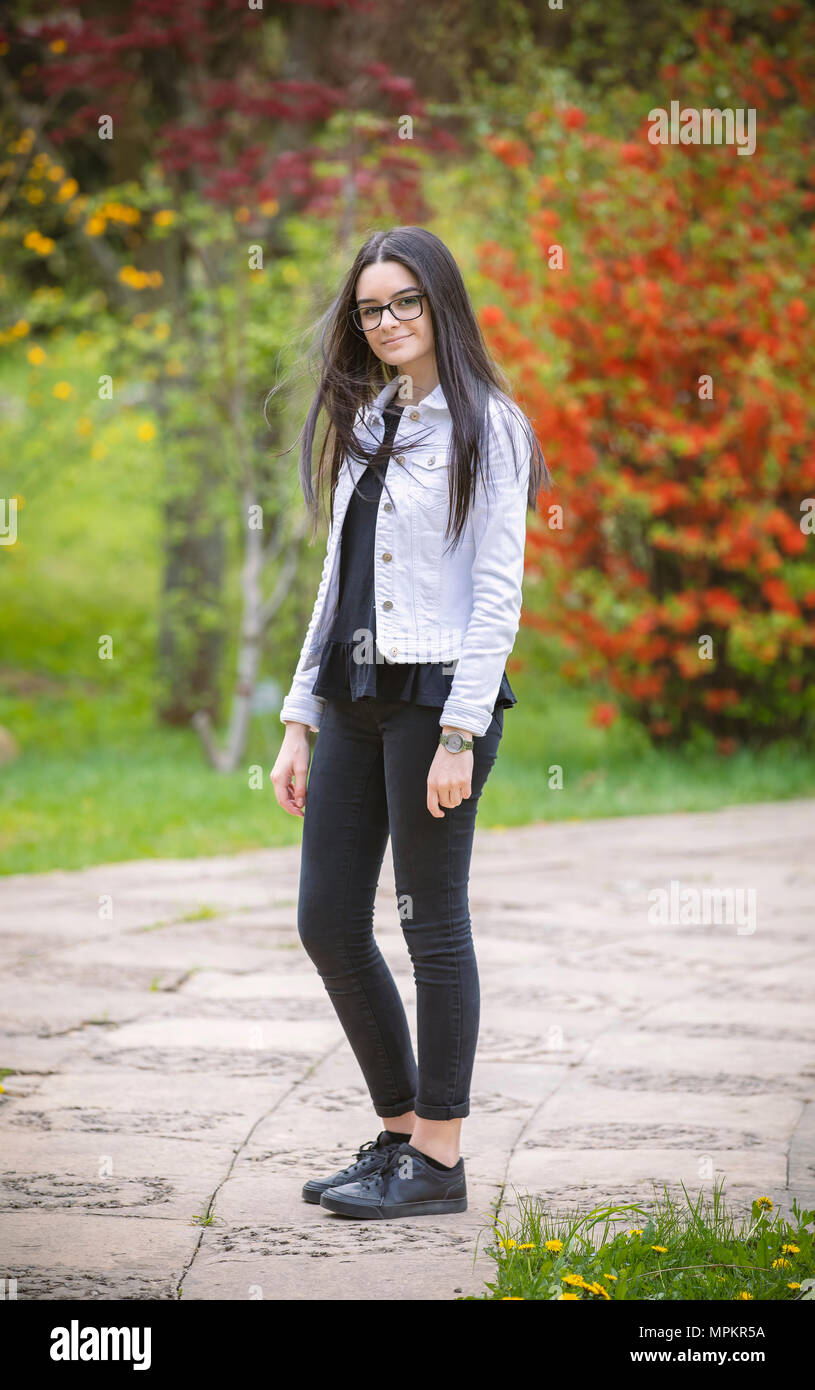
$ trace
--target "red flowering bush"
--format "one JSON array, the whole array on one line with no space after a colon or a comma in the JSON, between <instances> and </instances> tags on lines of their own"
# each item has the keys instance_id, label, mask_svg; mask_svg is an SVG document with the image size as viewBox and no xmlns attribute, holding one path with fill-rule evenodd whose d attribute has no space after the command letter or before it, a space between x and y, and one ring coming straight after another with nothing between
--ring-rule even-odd
<instances>
[{"instance_id":1,"label":"red flowering bush","mask_svg":"<svg viewBox=\"0 0 815 1390\"><path fill-rule=\"evenodd\" d=\"M707 16L692 63L662 71L658 88L633 106L630 92L617 130L601 132L574 107L535 111L524 132L530 158L521 165L515 140L495 175L515 184L516 232L480 247L482 272L498 291L482 317L489 344L510 369L541 440L556 483L529 535L529 552L552 586L547 617L530 619L558 635L569 650L563 669L570 678L598 682L657 739L681 740L703 725L729 750L737 741L803 734L815 728L815 500L813 436L815 345L812 329L815 178L805 116L815 91L805 54L812 51L815 25L800 5L784 7L791 33L785 56L769 56L755 39L735 46L725 17ZM677 100L682 108L755 108L756 152L739 155L737 144L651 144L649 111Z\"/></svg>"}]
</instances>

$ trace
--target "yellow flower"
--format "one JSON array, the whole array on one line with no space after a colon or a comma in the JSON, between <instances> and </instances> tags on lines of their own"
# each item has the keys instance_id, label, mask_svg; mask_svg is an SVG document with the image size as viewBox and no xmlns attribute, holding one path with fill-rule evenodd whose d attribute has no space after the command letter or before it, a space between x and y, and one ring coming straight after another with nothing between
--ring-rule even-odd
<instances>
[{"instance_id":1,"label":"yellow flower","mask_svg":"<svg viewBox=\"0 0 815 1390\"><path fill-rule=\"evenodd\" d=\"M153 221L156 226L163 227L171 226L175 220L175 211L168 209L162 209L153 214Z\"/></svg>"},{"instance_id":2,"label":"yellow flower","mask_svg":"<svg viewBox=\"0 0 815 1390\"><path fill-rule=\"evenodd\" d=\"M73 388L70 383L64 381L56 382L53 388L53 395L60 400L68 400L73 394Z\"/></svg>"},{"instance_id":3,"label":"yellow flower","mask_svg":"<svg viewBox=\"0 0 815 1390\"><path fill-rule=\"evenodd\" d=\"M796 1254L800 1253L800 1249L797 1245L791 1244L786 1244L781 1246L781 1253L783 1254L787 1253Z\"/></svg>"},{"instance_id":4,"label":"yellow flower","mask_svg":"<svg viewBox=\"0 0 815 1390\"><path fill-rule=\"evenodd\" d=\"M81 416L76 425L77 431L81 436L86 437L92 433L93 429L93 422L88 416Z\"/></svg>"},{"instance_id":5,"label":"yellow flower","mask_svg":"<svg viewBox=\"0 0 815 1390\"><path fill-rule=\"evenodd\" d=\"M79 186L77 181L72 177L63 183L58 190L56 197L57 202L63 202L68 201L73 198L78 191Z\"/></svg>"},{"instance_id":6,"label":"yellow flower","mask_svg":"<svg viewBox=\"0 0 815 1390\"><path fill-rule=\"evenodd\" d=\"M791 1289L796 1290L801 1288L801 1284L798 1282L788 1282L787 1286Z\"/></svg>"},{"instance_id":7,"label":"yellow flower","mask_svg":"<svg viewBox=\"0 0 815 1390\"><path fill-rule=\"evenodd\" d=\"M773 1261L772 1260L771 1268L785 1268L791 1265L792 1262L786 1258L780 1257Z\"/></svg>"},{"instance_id":8,"label":"yellow flower","mask_svg":"<svg viewBox=\"0 0 815 1390\"><path fill-rule=\"evenodd\" d=\"M87 222L84 229L89 236L98 236L103 234L106 229L106 223L104 219L97 215L93 215Z\"/></svg>"},{"instance_id":9,"label":"yellow flower","mask_svg":"<svg viewBox=\"0 0 815 1390\"><path fill-rule=\"evenodd\" d=\"M760 1196L756 1201L756 1206L761 1210L772 1210L774 1205L771 1199L766 1196Z\"/></svg>"},{"instance_id":10,"label":"yellow flower","mask_svg":"<svg viewBox=\"0 0 815 1390\"><path fill-rule=\"evenodd\" d=\"M24 337L30 332L30 324L25 320L19 320L11 327L10 332L12 337Z\"/></svg>"},{"instance_id":11,"label":"yellow flower","mask_svg":"<svg viewBox=\"0 0 815 1390\"><path fill-rule=\"evenodd\" d=\"M235 222L245 223L251 220L251 212L249 208L244 206L236 208L234 215Z\"/></svg>"},{"instance_id":12,"label":"yellow flower","mask_svg":"<svg viewBox=\"0 0 815 1390\"><path fill-rule=\"evenodd\" d=\"M163 276L161 272L157 270L154 270L147 273L147 281L150 286L156 288L160 287L163 283Z\"/></svg>"},{"instance_id":13,"label":"yellow flower","mask_svg":"<svg viewBox=\"0 0 815 1390\"><path fill-rule=\"evenodd\" d=\"M651 1248L656 1252L661 1254L664 1253L668 1253L667 1247L663 1247L659 1245L652 1245Z\"/></svg>"},{"instance_id":14,"label":"yellow flower","mask_svg":"<svg viewBox=\"0 0 815 1390\"><path fill-rule=\"evenodd\" d=\"M617 1280L618 1276L614 1274L610 1273L605 1273L603 1277L610 1280L615 1281Z\"/></svg>"},{"instance_id":15,"label":"yellow flower","mask_svg":"<svg viewBox=\"0 0 815 1390\"><path fill-rule=\"evenodd\" d=\"M33 205L41 203L44 199L44 193L42 188L26 188L26 199Z\"/></svg>"},{"instance_id":16,"label":"yellow flower","mask_svg":"<svg viewBox=\"0 0 815 1390\"><path fill-rule=\"evenodd\" d=\"M161 322L154 328L154 337L162 342L170 336L170 325L165 322Z\"/></svg>"},{"instance_id":17,"label":"yellow flower","mask_svg":"<svg viewBox=\"0 0 815 1390\"><path fill-rule=\"evenodd\" d=\"M610 1300L610 1296L608 1292L598 1281L588 1286L589 1290L601 1296L607 1300Z\"/></svg>"},{"instance_id":18,"label":"yellow flower","mask_svg":"<svg viewBox=\"0 0 815 1390\"><path fill-rule=\"evenodd\" d=\"M515 1247L516 1243L514 1239L511 1238L506 1240L499 1239L499 1244L502 1248L507 1249L511 1249Z\"/></svg>"},{"instance_id":19,"label":"yellow flower","mask_svg":"<svg viewBox=\"0 0 815 1390\"><path fill-rule=\"evenodd\" d=\"M29 362L33 365L41 365L46 359L46 354L43 348L38 345L32 345L28 350L26 355Z\"/></svg>"},{"instance_id":20,"label":"yellow flower","mask_svg":"<svg viewBox=\"0 0 815 1390\"><path fill-rule=\"evenodd\" d=\"M526 1301L520 1296L503 1296L501 1301Z\"/></svg>"},{"instance_id":21,"label":"yellow flower","mask_svg":"<svg viewBox=\"0 0 815 1390\"><path fill-rule=\"evenodd\" d=\"M581 1275L569 1273L565 1275L561 1276L563 1282L564 1282L571 1286L585 1287L585 1281Z\"/></svg>"},{"instance_id":22,"label":"yellow flower","mask_svg":"<svg viewBox=\"0 0 815 1390\"><path fill-rule=\"evenodd\" d=\"M259 204L260 210L265 216L273 216L279 211L279 204L277 200L273 199L266 199Z\"/></svg>"},{"instance_id":23,"label":"yellow flower","mask_svg":"<svg viewBox=\"0 0 815 1390\"><path fill-rule=\"evenodd\" d=\"M48 46L51 52L58 54L66 52L67 47L66 40L59 38L51 41Z\"/></svg>"},{"instance_id":24,"label":"yellow flower","mask_svg":"<svg viewBox=\"0 0 815 1390\"><path fill-rule=\"evenodd\" d=\"M535 1245L531 1242L526 1242L528 1243L519 1244L517 1248L520 1250L527 1250L536 1249Z\"/></svg>"},{"instance_id":25,"label":"yellow flower","mask_svg":"<svg viewBox=\"0 0 815 1390\"><path fill-rule=\"evenodd\" d=\"M145 422L139 426L137 433L140 441L145 442L149 442L153 440L156 433L154 425L150 422Z\"/></svg>"},{"instance_id":26,"label":"yellow flower","mask_svg":"<svg viewBox=\"0 0 815 1390\"><path fill-rule=\"evenodd\" d=\"M751 1292L747 1291L742 1291L736 1296L734 1301L752 1300L754 1296Z\"/></svg>"},{"instance_id":27,"label":"yellow flower","mask_svg":"<svg viewBox=\"0 0 815 1390\"><path fill-rule=\"evenodd\" d=\"M63 179L65 175L64 169L58 165L49 167L46 176L50 181L57 182Z\"/></svg>"},{"instance_id":28,"label":"yellow flower","mask_svg":"<svg viewBox=\"0 0 815 1390\"><path fill-rule=\"evenodd\" d=\"M544 1248L552 1253L560 1253L563 1248L563 1242L558 1239L552 1239L545 1242Z\"/></svg>"},{"instance_id":29,"label":"yellow flower","mask_svg":"<svg viewBox=\"0 0 815 1390\"><path fill-rule=\"evenodd\" d=\"M631 1236L638 1236L643 1234L643 1229L637 1228L631 1228L628 1233Z\"/></svg>"},{"instance_id":30,"label":"yellow flower","mask_svg":"<svg viewBox=\"0 0 815 1390\"><path fill-rule=\"evenodd\" d=\"M301 278L300 272L297 266L292 263L285 263L281 270L281 277L286 284L295 284L299 282Z\"/></svg>"},{"instance_id":31,"label":"yellow flower","mask_svg":"<svg viewBox=\"0 0 815 1390\"><path fill-rule=\"evenodd\" d=\"M580 1301L579 1295L572 1293L567 1292L560 1295L558 1301L565 1301L569 1300L576 1301Z\"/></svg>"}]
</instances>

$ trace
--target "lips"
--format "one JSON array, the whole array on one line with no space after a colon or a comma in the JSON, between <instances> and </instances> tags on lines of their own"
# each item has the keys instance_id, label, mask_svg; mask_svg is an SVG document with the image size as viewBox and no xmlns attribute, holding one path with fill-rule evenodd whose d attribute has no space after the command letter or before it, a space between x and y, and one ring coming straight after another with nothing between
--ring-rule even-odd
<instances>
[{"instance_id":1,"label":"lips","mask_svg":"<svg viewBox=\"0 0 815 1390\"><path fill-rule=\"evenodd\" d=\"M385 346L389 346L397 344L402 341L407 341L411 335L403 335L398 338L388 340L381 345Z\"/></svg>"}]
</instances>

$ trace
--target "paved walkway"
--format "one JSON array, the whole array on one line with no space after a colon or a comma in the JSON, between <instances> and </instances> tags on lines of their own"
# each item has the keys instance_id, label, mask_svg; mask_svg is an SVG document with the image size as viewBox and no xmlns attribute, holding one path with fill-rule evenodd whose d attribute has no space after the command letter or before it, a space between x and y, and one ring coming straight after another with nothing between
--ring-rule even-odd
<instances>
[{"instance_id":1,"label":"paved walkway","mask_svg":"<svg viewBox=\"0 0 815 1390\"><path fill-rule=\"evenodd\" d=\"M301 1202L302 1176L332 1171L377 1130L356 1064L295 929L299 850L260 851L215 859L137 862L0 880L1 1066L13 1068L2 1101L0 1275L16 1277L18 1299L97 1298L184 1299L445 1299L479 1291L494 1267L482 1253L495 1201L536 1193L554 1210L653 1197L653 1189L712 1193L714 1178L726 1177L725 1197L739 1210L762 1193L789 1212L793 1196L815 1208L815 971L811 937L815 890L815 800L725 810L477 832L471 881L471 909L482 983L482 1021L470 1116L464 1127L470 1209L454 1217L357 1224ZM711 887L755 892L756 921L707 921L701 896L687 922L649 922L649 892ZM413 982L399 926L388 854L377 900L377 934L413 1018ZM192 1219L211 1210L215 1219L205 1227Z\"/></svg>"}]
</instances>

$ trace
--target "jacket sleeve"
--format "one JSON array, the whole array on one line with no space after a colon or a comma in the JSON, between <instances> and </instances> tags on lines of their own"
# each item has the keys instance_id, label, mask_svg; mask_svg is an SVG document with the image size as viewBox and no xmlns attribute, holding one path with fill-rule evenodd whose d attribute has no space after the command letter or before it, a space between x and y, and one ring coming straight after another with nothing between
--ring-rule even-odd
<instances>
[{"instance_id":1,"label":"jacket sleeve","mask_svg":"<svg viewBox=\"0 0 815 1390\"><path fill-rule=\"evenodd\" d=\"M520 422L505 408L494 420L489 449L487 490L479 478L471 513L475 548L472 572L473 594L472 612L464 636L451 688L439 720L440 725L452 725L482 736L489 727L507 659L513 648L520 622L531 450ZM511 440L515 439L517 466L513 459Z\"/></svg>"},{"instance_id":2,"label":"jacket sleeve","mask_svg":"<svg viewBox=\"0 0 815 1390\"><path fill-rule=\"evenodd\" d=\"M308 724L314 731L318 731L323 710L326 702L324 698L314 695L311 690L317 674L317 666L304 670L304 664L315 633L317 620L325 598L330 573L332 556L331 535L330 531L321 578L311 617L295 671L291 687L282 705L280 716L282 723L291 720Z\"/></svg>"}]
</instances>

